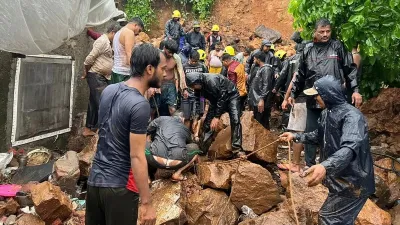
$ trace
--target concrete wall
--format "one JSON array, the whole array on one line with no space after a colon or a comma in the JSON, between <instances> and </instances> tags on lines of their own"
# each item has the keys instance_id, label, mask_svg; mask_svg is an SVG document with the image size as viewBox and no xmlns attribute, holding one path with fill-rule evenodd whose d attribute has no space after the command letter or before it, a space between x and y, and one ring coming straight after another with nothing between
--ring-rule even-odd
<instances>
[{"instance_id":1,"label":"concrete wall","mask_svg":"<svg viewBox=\"0 0 400 225\"><path fill-rule=\"evenodd\" d=\"M82 119L84 116L87 109L88 100L89 96L89 92L86 81L80 79L84 67L83 63L86 57L91 50L93 41L86 35L86 28L81 34L69 40L58 48L46 54L51 54L68 56L72 56L75 61L75 86L73 112L73 117L74 125L72 134L74 135L78 134L78 129L82 124ZM11 53L0 51L0 152L6 152L11 145L12 112L13 102L16 59L13 59ZM70 133L61 135L57 138L53 137L32 143L22 147L44 146L52 150L58 150L62 152L66 151L68 147L68 141L71 135ZM113 22L111 22L95 28L96 31L105 32L107 26Z\"/></svg>"}]
</instances>

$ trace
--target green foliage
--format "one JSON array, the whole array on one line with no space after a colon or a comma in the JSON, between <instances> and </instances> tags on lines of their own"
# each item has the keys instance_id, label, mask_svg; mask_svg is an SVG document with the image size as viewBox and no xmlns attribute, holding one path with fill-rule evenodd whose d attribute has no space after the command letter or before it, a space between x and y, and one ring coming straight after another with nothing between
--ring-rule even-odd
<instances>
[{"instance_id":1,"label":"green foliage","mask_svg":"<svg viewBox=\"0 0 400 225\"><path fill-rule=\"evenodd\" d=\"M155 22L157 18L153 9L151 5L152 1L153 0L128 0L125 6L125 10L124 10L127 15L128 19L135 17L139 17L143 20L145 27L146 30L149 30L150 25L154 22Z\"/></svg>"},{"instance_id":2,"label":"green foliage","mask_svg":"<svg viewBox=\"0 0 400 225\"><path fill-rule=\"evenodd\" d=\"M363 59L362 78L361 86L363 94L369 97L375 95L383 84L391 86L396 86L400 84L400 64L399 60L400 52L400 0L291 0L289 6L289 11L293 16L295 20L294 25L295 29L303 29L302 36L311 41L315 22L322 17L328 18L332 22L337 38L342 41L348 49L359 46L361 55Z\"/></svg>"},{"instance_id":3,"label":"green foliage","mask_svg":"<svg viewBox=\"0 0 400 225\"><path fill-rule=\"evenodd\" d=\"M156 22L157 16L154 11L152 7L152 0L128 0L125 6L125 12L129 18L137 16L141 18L145 24L147 30L152 23ZM202 20L206 19L210 16L212 7L214 0L172 0L174 1L182 5L182 6L191 5L192 9L196 16ZM184 11L182 15L185 15Z\"/></svg>"}]
</instances>

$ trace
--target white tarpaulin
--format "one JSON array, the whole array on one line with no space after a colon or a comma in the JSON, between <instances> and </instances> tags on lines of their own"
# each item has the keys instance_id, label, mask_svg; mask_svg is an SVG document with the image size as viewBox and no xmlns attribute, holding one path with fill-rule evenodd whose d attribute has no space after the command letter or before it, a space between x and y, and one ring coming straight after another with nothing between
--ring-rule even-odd
<instances>
[{"instance_id":1,"label":"white tarpaulin","mask_svg":"<svg viewBox=\"0 0 400 225\"><path fill-rule=\"evenodd\" d=\"M116 10L114 0L17 0L0 0L0 50L28 55L47 53L57 48L70 38L75 36L82 32L85 26L94 26L102 24L114 17L123 12Z\"/></svg>"}]
</instances>

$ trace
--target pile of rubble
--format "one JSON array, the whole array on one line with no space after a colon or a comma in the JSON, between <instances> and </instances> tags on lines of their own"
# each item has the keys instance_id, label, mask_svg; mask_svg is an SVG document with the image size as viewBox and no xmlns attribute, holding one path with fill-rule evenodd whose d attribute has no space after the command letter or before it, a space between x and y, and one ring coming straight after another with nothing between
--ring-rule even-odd
<instances>
[{"instance_id":1,"label":"pile of rubble","mask_svg":"<svg viewBox=\"0 0 400 225\"><path fill-rule=\"evenodd\" d=\"M156 177L160 178L152 183L152 198L157 214L157 225L187 224L192 225L287 225L296 224L294 212L296 211L300 224L317 224L318 212L328 194L328 190L323 186L307 187L306 178L302 178L295 172L292 177L292 193L289 192L287 172L278 171L274 169L277 163L278 143L273 141L278 140L278 132L266 130L252 118L252 112L244 112L241 122L243 129L243 147L249 153L265 147L263 151L258 152L250 157L248 161L228 160L232 157L231 152L229 115L225 114L221 117L217 135L208 152L208 158L187 173L188 180L176 183L162 178L165 171L159 170ZM0 224L36 225L49 224L83 225L85 214L85 180L88 176L96 149L97 137L93 137L87 146L80 152L70 151L57 159L35 160L35 165L27 165L16 170L8 185L0 185L0 213ZM356 225L381 225L400 224L400 179L395 170L400 171L400 164L393 163L391 159L378 157L374 163L380 167L375 167L377 192L367 202L357 218ZM396 127L398 120L398 104L395 97L400 93L398 89L382 90L382 95L366 103L362 110L368 118L373 139L372 143L380 142L385 134L384 140L391 140L392 134L395 138L399 133ZM398 142L385 142L379 146L380 152L394 156L398 153ZM293 198L295 211L293 207L291 198ZM44 164L37 165L39 161ZM40 171L35 173L27 172Z\"/></svg>"}]
</instances>

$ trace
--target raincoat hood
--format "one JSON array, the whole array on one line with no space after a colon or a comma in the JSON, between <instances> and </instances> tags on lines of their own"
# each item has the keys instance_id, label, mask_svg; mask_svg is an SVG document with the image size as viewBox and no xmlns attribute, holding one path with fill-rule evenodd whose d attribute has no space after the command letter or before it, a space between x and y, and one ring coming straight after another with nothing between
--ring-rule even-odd
<instances>
[{"instance_id":1,"label":"raincoat hood","mask_svg":"<svg viewBox=\"0 0 400 225\"><path fill-rule=\"evenodd\" d=\"M327 108L331 108L336 105L340 105L346 103L346 98L344 94L344 92L339 80L337 80L334 76L330 75L327 75L316 81L314 85L319 94L324 102Z\"/></svg>"},{"instance_id":2,"label":"raincoat hood","mask_svg":"<svg viewBox=\"0 0 400 225\"><path fill-rule=\"evenodd\" d=\"M186 82L187 86L191 87L193 85L197 84L201 84L202 82L202 75L203 77L202 73L196 72L192 72L194 73L190 73L186 74Z\"/></svg>"}]
</instances>

